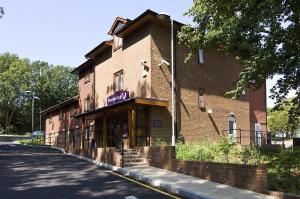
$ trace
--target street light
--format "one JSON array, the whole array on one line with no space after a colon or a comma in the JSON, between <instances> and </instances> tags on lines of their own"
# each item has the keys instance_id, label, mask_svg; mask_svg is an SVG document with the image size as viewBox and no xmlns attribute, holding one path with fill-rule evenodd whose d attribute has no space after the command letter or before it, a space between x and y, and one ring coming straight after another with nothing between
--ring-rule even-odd
<instances>
[{"instance_id":1,"label":"street light","mask_svg":"<svg viewBox=\"0 0 300 199\"><path fill-rule=\"evenodd\" d=\"M31 95L32 103L32 133L34 130L34 100L37 99L41 99L39 97L35 96L34 92L30 91L26 91L24 92Z\"/></svg>"}]
</instances>

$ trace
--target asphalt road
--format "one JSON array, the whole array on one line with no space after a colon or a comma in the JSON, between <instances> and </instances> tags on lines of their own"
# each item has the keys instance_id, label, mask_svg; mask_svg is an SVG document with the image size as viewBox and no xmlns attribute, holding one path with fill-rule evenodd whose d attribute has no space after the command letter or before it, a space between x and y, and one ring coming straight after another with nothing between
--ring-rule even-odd
<instances>
[{"instance_id":1,"label":"asphalt road","mask_svg":"<svg viewBox=\"0 0 300 199\"><path fill-rule=\"evenodd\" d=\"M108 171L95 166L82 160L62 154L54 149L40 148L18 145L7 142L0 144L0 199L63 199L70 198L74 199L78 198L82 199L89 198L124 199L166 199L171 197L144 187L112 174Z\"/></svg>"}]
</instances>

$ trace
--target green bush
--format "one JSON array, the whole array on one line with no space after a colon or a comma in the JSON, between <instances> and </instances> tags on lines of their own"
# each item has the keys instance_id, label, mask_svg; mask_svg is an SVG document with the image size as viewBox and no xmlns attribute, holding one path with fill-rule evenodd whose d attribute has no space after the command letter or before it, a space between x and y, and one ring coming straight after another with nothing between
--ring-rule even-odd
<instances>
[{"instance_id":1,"label":"green bush","mask_svg":"<svg viewBox=\"0 0 300 199\"><path fill-rule=\"evenodd\" d=\"M176 155L177 159L187 160L206 161L220 162L224 162L224 160L227 162L236 162L236 158L237 150L234 146L234 144L229 142L226 137L219 140L221 141L215 142L213 143L206 140L203 140L199 142L195 143L186 143L178 142L176 145Z\"/></svg>"},{"instance_id":2,"label":"green bush","mask_svg":"<svg viewBox=\"0 0 300 199\"><path fill-rule=\"evenodd\" d=\"M300 195L300 150L298 149L285 149L287 150L283 150L279 153L278 153L277 157L270 161L268 165L268 172L269 188L272 190L276 190L295 193Z\"/></svg>"}]
</instances>

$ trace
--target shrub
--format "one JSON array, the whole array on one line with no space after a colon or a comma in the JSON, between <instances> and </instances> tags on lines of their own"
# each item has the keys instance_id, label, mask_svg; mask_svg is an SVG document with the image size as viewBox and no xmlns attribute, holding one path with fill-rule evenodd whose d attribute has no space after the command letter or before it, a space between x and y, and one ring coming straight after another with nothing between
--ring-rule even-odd
<instances>
[{"instance_id":1,"label":"shrub","mask_svg":"<svg viewBox=\"0 0 300 199\"><path fill-rule=\"evenodd\" d=\"M268 166L268 173L269 185L270 189L275 190L292 192L293 193L300 194L300 150L286 149L287 150L283 150L278 154L277 158L273 159Z\"/></svg>"},{"instance_id":2,"label":"shrub","mask_svg":"<svg viewBox=\"0 0 300 199\"><path fill-rule=\"evenodd\" d=\"M229 163L229 155L235 144L234 143L229 141L226 137L222 137L218 143L219 144L217 144L220 150L220 151L224 157L226 162Z\"/></svg>"}]
</instances>

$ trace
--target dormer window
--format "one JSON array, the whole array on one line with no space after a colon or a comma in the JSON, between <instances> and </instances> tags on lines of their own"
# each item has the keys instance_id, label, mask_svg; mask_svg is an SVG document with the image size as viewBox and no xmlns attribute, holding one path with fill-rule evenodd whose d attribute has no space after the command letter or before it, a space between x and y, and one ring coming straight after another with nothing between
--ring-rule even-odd
<instances>
[{"instance_id":1,"label":"dormer window","mask_svg":"<svg viewBox=\"0 0 300 199\"><path fill-rule=\"evenodd\" d=\"M117 50L122 47L123 43L123 38L118 37L116 34L116 32L126 25L128 21L130 21L129 19L125 19L120 17L117 17L115 20L108 33L109 35L113 36L113 49L116 50Z\"/></svg>"},{"instance_id":2,"label":"dormer window","mask_svg":"<svg viewBox=\"0 0 300 199\"><path fill-rule=\"evenodd\" d=\"M123 38L118 37L115 35L113 36L114 44L114 50L116 50L122 47L123 43Z\"/></svg>"}]
</instances>

